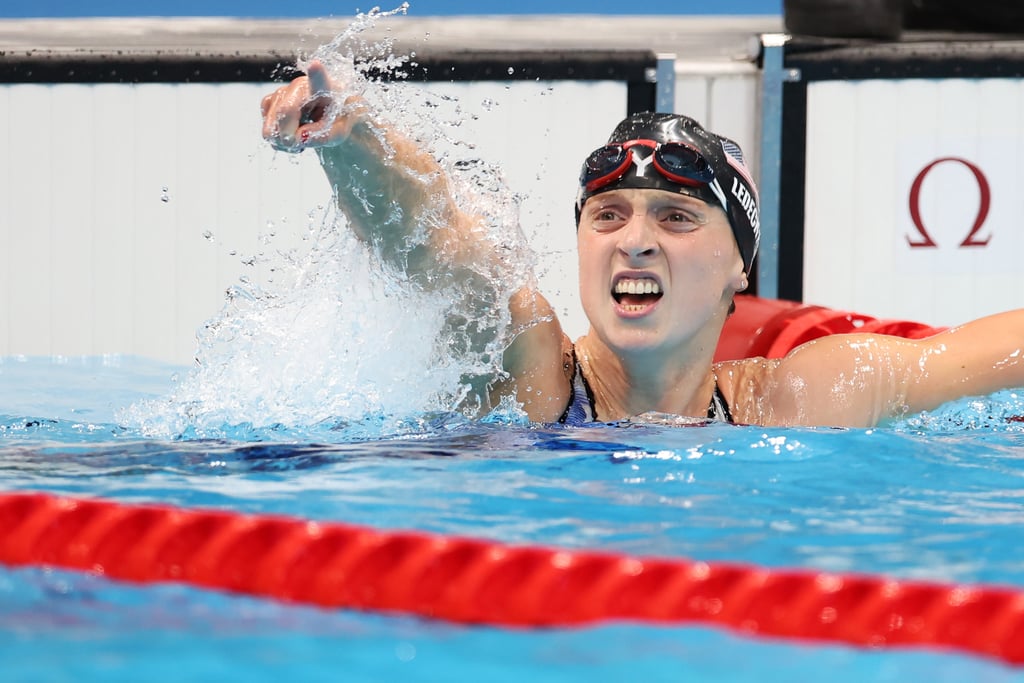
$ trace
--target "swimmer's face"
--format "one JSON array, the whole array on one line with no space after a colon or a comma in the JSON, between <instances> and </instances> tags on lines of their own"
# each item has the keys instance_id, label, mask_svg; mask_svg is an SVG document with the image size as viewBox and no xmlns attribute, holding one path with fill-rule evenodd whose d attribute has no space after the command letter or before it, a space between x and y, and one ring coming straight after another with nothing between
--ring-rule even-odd
<instances>
[{"instance_id":1,"label":"swimmer's face","mask_svg":"<svg viewBox=\"0 0 1024 683\"><path fill-rule=\"evenodd\" d=\"M582 209L577 239L582 303L594 332L611 348L623 353L661 349L670 352L696 340L715 345L734 294L747 286L741 257L724 210L695 198L666 191L647 189L620 189L589 197Z\"/></svg>"}]
</instances>

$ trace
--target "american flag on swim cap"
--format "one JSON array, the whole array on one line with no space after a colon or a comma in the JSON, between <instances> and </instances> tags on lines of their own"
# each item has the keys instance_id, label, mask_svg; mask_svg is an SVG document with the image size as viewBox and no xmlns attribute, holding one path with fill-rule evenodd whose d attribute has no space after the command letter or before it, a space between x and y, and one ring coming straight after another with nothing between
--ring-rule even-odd
<instances>
[{"instance_id":1,"label":"american flag on swim cap","mask_svg":"<svg viewBox=\"0 0 1024 683\"><path fill-rule=\"evenodd\" d=\"M757 188L746 166L743 153L741 149L737 144L730 140L722 138L721 143L727 163L738 173L744 178L754 193L755 199L758 199L758 193Z\"/></svg>"}]
</instances>

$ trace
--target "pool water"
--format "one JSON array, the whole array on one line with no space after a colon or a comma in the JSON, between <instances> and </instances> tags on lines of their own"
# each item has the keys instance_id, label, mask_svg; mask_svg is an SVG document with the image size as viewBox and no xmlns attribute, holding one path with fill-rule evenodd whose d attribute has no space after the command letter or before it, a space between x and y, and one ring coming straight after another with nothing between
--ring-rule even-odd
<instances>
[{"instance_id":1,"label":"pool water","mask_svg":"<svg viewBox=\"0 0 1024 683\"><path fill-rule=\"evenodd\" d=\"M1014 391L961 402L878 429L769 429L718 424L685 427L634 423L583 428L539 427L501 419L478 421L437 413L375 435L371 419L361 426L323 422L303 427L227 425L215 435L153 436L119 418L127 406L164 395L184 369L140 358L114 356L79 358L5 358L0 361L0 492L34 491L288 516L468 536L503 542L657 556L1023 587L1024 545L1018 542L1024 509L1024 425L1010 418L1024 414L1024 404ZM511 629L460 625L402 615L320 609L172 584L135 586L89 574L44 568L0 568L0 655L6 681L232 680L459 681L671 680L796 681L828 678L843 681L1024 681L1024 673L996 660L928 649L869 650L838 645L751 638L711 627L608 623L583 628Z\"/></svg>"}]
</instances>

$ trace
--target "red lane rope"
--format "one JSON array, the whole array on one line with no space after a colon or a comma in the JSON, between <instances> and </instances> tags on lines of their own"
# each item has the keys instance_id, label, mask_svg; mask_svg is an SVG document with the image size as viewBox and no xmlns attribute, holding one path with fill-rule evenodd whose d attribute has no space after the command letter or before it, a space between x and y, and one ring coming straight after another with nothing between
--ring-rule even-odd
<instances>
[{"instance_id":1,"label":"red lane rope","mask_svg":"<svg viewBox=\"0 0 1024 683\"><path fill-rule=\"evenodd\" d=\"M526 627L579 625L606 620L632 620L724 626L752 635L827 641L868 647L925 646L955 649L1024 664L1024 593L1009 589L896 580L875 576L772 569L734 564L641 558L605 553L506 545L473 539L408 532L384 532L364 527L273 517L20 493L0 495L0 562L10 565L46 565L87 571L134 582L177 582L322 606L402 612L458 622Z\"/></svg>"}]
</instances>

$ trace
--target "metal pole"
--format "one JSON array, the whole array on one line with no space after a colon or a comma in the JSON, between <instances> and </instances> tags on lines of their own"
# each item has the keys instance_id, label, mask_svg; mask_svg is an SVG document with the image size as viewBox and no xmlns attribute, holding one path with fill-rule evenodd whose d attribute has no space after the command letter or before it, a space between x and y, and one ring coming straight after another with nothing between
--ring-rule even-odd
<instances>
[{"instance_id":1,"label":"metal pole","mask_svg":"<svg viewBox=\"0 0 1024 683\"><path fill-rule=\"evenodd\" d=\"M656 112L675 113L675 87L676 83L675 68L676 54L658 54L656 69Z\"/></svg>"},{"instance_id":2,"label":"metal pole","mask_svg":"<svg viewBox=\"0 0 1024 683\"><path fill-rule=\"evenodd\" d=\"M785 69L783 61L785 44L790 36L783 34L763 34L761 38L762 59L761 136L759 187L760 207L761 245L758 259L757 280L757 295L767 298L777 298L779 287L779 254L780 170L782 146L781 136L783 105L783 83L800 79L799 71Z\"/></svg>"}]
</instances>

